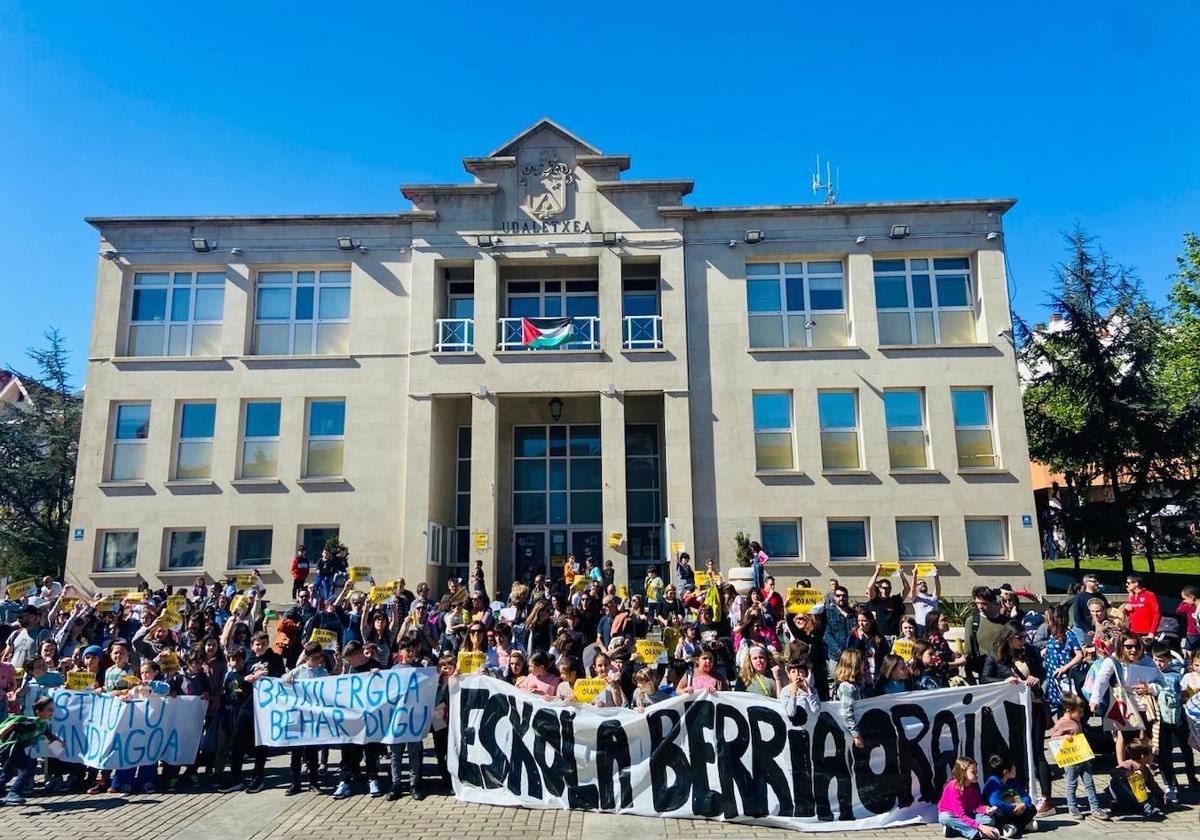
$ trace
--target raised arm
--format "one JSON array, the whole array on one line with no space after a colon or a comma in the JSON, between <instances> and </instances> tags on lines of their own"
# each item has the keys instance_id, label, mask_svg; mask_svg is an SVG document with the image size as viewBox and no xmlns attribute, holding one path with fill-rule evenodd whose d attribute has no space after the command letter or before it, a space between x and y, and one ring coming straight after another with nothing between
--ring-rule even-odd
<instances>
[{"instance_id":1,"label":"raised arm","mask_svg":"<svg viewBox=\"0 0 1200 840\"><path fill-rule=\"evenodd\" d=\"M876 564L872 575L868 581L865 588L866 596L868 600L874 598L875 588L880 572L880 565Z\"/></svg>"}]
</instances>

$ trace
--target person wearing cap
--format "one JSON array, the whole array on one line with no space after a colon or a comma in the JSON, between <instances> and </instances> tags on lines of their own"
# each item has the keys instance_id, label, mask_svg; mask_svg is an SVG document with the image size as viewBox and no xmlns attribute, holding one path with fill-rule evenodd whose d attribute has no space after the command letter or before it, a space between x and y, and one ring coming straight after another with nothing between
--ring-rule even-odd
<instances>
[{"instance_id":1,"label":"person wearing cap","mask_svg":"<svg viewBox=\"0 0 1200 840\"><path fill-rule=\"evenodd\" d=\"M10 634L5 644L6 660L15 668L23 669L27 660L36 658L39 654L42 643L50 639L50 631L43 626L41 611L37 606L25 605L16 612L16 621L20 629Z\"/></svg>"}]
</instances>

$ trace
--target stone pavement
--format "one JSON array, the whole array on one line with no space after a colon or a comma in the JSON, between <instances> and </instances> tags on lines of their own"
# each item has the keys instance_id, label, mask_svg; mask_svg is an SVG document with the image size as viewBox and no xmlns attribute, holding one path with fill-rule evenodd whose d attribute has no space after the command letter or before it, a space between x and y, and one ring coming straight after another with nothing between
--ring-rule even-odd
<instances>
[{"instance_id":1,"label":"stone pavement","mask_svg":"<svg viewBox=\"0 0 1200 840\"><path fill-rule=\"evenodd\" d=\"M606 840L622 836L646 840L665 838L727 838L731 840L794 837L793 831L713 821L664 819L578 812L492 807L461 803L449 795L432 795L417 803L406 797L394 803L359 795L337 802L327 795L305 793L295 797L283 797L287 774L286 758L272 759L268 771L269 788L258 794L178 793L174 794L35 796L24 806L0 807L0 837L27 840L157 840L164 837L173 840L267 840L347 840L358 837L383 838L412 836L427 840L508 840L550 837L566 840ZM1181 791L1187 808L1173 812L1164 823L1150 823L1128 818L1106 823L1088 819L1079 824L1062 814L1038 821L1057 840L1098 840L1136 835L1139 840L1195 840L1200 834L1200 791ZM940 827L918 826L822 835L843 840L868 840L885 836L891 840L931 840L943 837ZM1061 781L1055 785L1061 803Z\"/></svg>"}]
</instances>

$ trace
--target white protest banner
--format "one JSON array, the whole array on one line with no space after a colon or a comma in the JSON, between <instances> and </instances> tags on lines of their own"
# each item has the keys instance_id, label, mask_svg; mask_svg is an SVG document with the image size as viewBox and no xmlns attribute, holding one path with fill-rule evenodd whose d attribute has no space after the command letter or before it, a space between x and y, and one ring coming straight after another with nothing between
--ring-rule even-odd
<instances>
[{"instance_id":1,"label":"white protest banner","mask_svg":"<svg viewBox=\"0 0 1200 840\"><path fill-rule=\"evenodd\" d=\"M207 701L199 697L152 698L124 700L120 697L88 691L58 690L52 694L56 708L49 728L63 743L63 751L54 757L98 769L129 769L162 761L176 766L194 763L203 730ZM37 758L53 755L43 738L29 753Z\"/></svg>"},{"instance_id":2,"label":"white protest banner","mask_svg":"<svg viewBox=\"0 0 1200 840\"><path fill-rule=\"evenodd\" d=\"M254 684L254 705L257 745L272 747L406 742L420 740L428 731L438 683L437 669L404 667L374 672L357 673L288 682L273 678L258 679Z\"/></svg>"},{"instance_id":3,"label":"white protest banner","mask_svg":"<svg viewBox=\"0 0 1200 840\"><path fill-rule=\"evenodd\" d=\"M964 754L981 761L998 752L1016 764L1019 778L1028 779L1032 762L1029 689L1004 683L891 695L854 704L864 748L854 748L836 704L824 704L815 716L801 705L790 718L781 702L742 692L674 696L639 714L631 710L551 703L493 678L474 674L452 682L448 764L458 800L490 805L601 811L662 817L722 819L813 831L869 829L936 820L937 803L956 759Z\"/></svg>"}]
</instances>

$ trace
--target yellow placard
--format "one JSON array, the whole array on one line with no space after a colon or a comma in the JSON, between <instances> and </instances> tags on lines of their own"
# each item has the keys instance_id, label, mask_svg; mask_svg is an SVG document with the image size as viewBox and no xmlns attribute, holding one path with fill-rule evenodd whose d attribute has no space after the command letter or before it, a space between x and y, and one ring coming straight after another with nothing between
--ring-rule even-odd
<instances>
[{"instance_id":1,"label":"yellow placard","mask_svg":"<svg viewBox=\"0 0 1200 840\"><path fill-rule=\"evenodd\" d=\"M237 589L243 591L248 589L255 588L257 578L252 574L237 574L235 580L235 585Z\"/></svg>"},{"instance_id":2,"label":"yellow placard","mask_svg":"<svg viewBox=\"0 0 1200 840\"><path fill-rule=\"evenodd\" d=\"M576 591L583 591L591 580L587 576L580 574L576 574L572 580L571 588Z\"/></svg>"},{"instance_id":3,"label":"yellow placard","mask_svg":"<svg viewBox=\"0 0 1200 840\"><path fill-rule=\"evenodd\" d=\"M61 612L71 612L80 599L76 597L62 597L59 602L59 608Z\"/></svg>"},{"instance_id":4,"label":"yellow placard","mask_svg":"<svg viewBox=\"0 0 1200 840\"><path fill-rule=\"evenodd\" d=\"M1140 804L1144 804L1151 798L1141 771L1141 770L1128 774L1127 779L1135 799Z\"/></svg>"},{"instance_id":5,"label":"yellow placard","mask_svg":"<svg viewBox=\"0 0 1200 840\"><path fill-rule=\"evenodd\" d=\"M965 654L964 639L960 638L954 638L956 653L959 655Z\"/></svg>"},{"instance_id":6,"label":"yellow placard","mask_svg":"<svg viewBox=\"0 0 1200 840\"><path fill-rule=\"evenodd\" d=\"M185 595L181 594L173 594L166 599L166 606L177 611L181 611L186 606L187 600Z\"/></svg>"},{"instance_id":7,"label":"yellow placard","mask_svg":"<svg viewBox=\"0 0 1200 840\"><path fill-rule=\"evenodd\" d=\"M68 690L77 691L85 691L92 690L96 685L96 678L94 674L86 671L72 671L66 675L66 686Z\"/></svg>"},{"instance_id":8,"label":"yellow placard","mask_svg":"<svg viewBox=\"0 0 1200 840\"><path fill-rule=\"evenodd\" d=\"M158 656L158 661L163 671L170 672L180 671L180 661L176 652L172 651L164 651Z\"/></svg>"},{"instance_id":9,"label":"yellow placard","mask_svg":"<svg viewBox=\"0 0 1200 840\"><path fill-rule=\"evenodd\" d=\"M916 563L914 569L914 574L918 577L926 577L935 573L936 569L936 564L932 563Z\"/></svg>"},{"instance_id":10,"label":"yellow placard","mask_svg":"<svg viewBox=\"0 0 1200 840\"><path fill-rule=\"evenodd\" d=\"M817 605L823 602L825 595L816 589L803 587L789 587L787 591L787 610L790 614L799 615L808 613Z\"/></svg>"},{"instance_id":11,"label":"yellow placard","mask_svg":"<svg viewBox=\"0 0 1200 840\"><path fill-rule=\"evenodd\" d=\"M131 603L135 604L143 601L144 597L143 593L139 591L134 591L126 594L122 599L124 603Z\"/></svg>"},{"instance_id":12,"label":"yellow placard","mask_svg":"<svg viewBox=\"0 0 1200 840\"><path fill-rule=\"evenodd\" d=\"M399 580L392 580L385 583L378 587L389 595L395 595L399 589Z\"/></svg>"},{"instance_id":13,"label":"yellow placard","mask_svg":"<svg viewBox=\"0 0 1200 840\"><path fill-rule=\"evenodd\" d=\"M103 599L96 603L95 610L99 612L113 612L119 605L120 603L117 598L109 597Z\"/></svg>"},{"instance_id":14,"label":"yellow placard","mask_svg":"<svg viewBox=\"0 0 1200 840\"><path fill-rule=\"evenodd\" d=\"M171 608L165 608L159 615L159 622L172 630L178 630L182 628L183 622L183 617L179 612Z\"/></svg>"},{"instance_id":15,"label":"yellow placard","mask_svg":"<svg viewBox=\"0 0 1200 840\"><path fill-rule=\"evenodd\" d=\"M474 546L476 550L487 550L489 547L489 536L487 531L478 531L474 533Z\"/></svg>"},{"instance_id":16,"label":"yellow placard","mask_svg":"<svg viewBox=\"0 0 1200 840\"><path fill-rule=\"evenodd\" d=\"M1057 739L1052 739L1050 743L1055 762L1060 767L1072 766L1086 762L1094 758L1094 753L1089 743L1084 735L1080 734Z\"/></svg>"},{"instance_id":17,"label":"yellow placard","mask_svg":"<svg viewBox=\"0 0 1200 840\"><path fill-rule=\"evenodd\" d=\"M338 641L338 636L334 631L320 628L314 628L311 633L309 638L309 642L315 642L321 644L325 650L336 650Z\"/></svg>"},{"instance_id":18,"label":"yellow placard","mask_svg":"<svg viewBox=\"0 0 1200 840\"><path fill-rule=\"evenodd\" d=\"M671 554L677 557L677 556L685 551L685 544L682 542L671 542L670 549Z\"/></svg>"},{"instance_id":19,"label":"yellow placard","mask_svg":"<svg viewBox=\"0 0 1200 840\"><path fill-rule=\"evenodd\" d=\"M673 656L678 644L680 637L680 631L674 627L669 626L663 629L663 644L669 656Z\"/></svg>"},{"instance_id":20,"label":"yellow placard","mask_svg":"<svg viewBox=\"0 0 1200 840\"><path fill-rule=\"evenodd\" d=\"M390 596L385 590L380 587L374 586L369 590L367 597L369 602L376 606L382 606Z\"/></svg>"},{"instance_id":21,"label":"yellow placard","mask_svg":"<svg viewBox=\"0 0 1200 840\"><path fill-rule=\"evenodd\" d=\"M132 591L128 588L117 588L110 593L110 597L117 599L122 599Z\"/></svg>"},{"instance_id":22,"label":"yellow placard","mask_svg":"<svg viewBox=\"0 0 1200 840\"><path fill-rule=\"evenodd\" d=\"M608 545L611 547L618 547L621 543L623 536L622 532L611 532L608 536Z\"/></svg>"},{"instance_id":23,"label":"yellow placard","mask_svg":"<svg viewBox=\"0 0 1200 840\"><path fill-rule=\"evenodd\" d=\"M710 574L706 571L694 571L694 584L696 588L703 588L709 585L710 581Z\"/></svg>"},{"instance_id":24,"label":"yellow placard","mask_svg":"<svg viewBox=\"0 0 1200 840\"><path fill-rule=\"evenodd\" d=\"M900 564L897 562L884 562L879 564L879 577L890 577L896 574L900 568Z\"/></svg>"},{"instance_id":25,"label":"yellow placard","mask_svg":"<svg viewBox=\"0 0 1200 840\"><path fill-rule=\"evenodd\" d=\"M896 655L907 661L912 659L915 641L905 638L898 638L893 642L891 652Z\"/></svg>"},{"instance_id":26,"label":"yellow placard","mask_svg":"<svg viewBox=\"0 0 1200 840\"><path fill-rule=\"evenodd\" d=\"M371 567L367 566L349 566L349 582L356 582L363 581L371 576Z\"/></svg>"},{"instance_id":27,"label":"yellow placard","mask_svg":"<svg viewBox=\"0 0 1200 840\"><path fill-rule=\"evenodd\" d=\"M590 703L600 694L606 689L606 681L602 678L581 678L576 680L575 684L572 686L576 701L583 703Z\"/></svg>"},{"instance_id":28,"label":"yellow placard","mask_svg":"<svg viewBox=\"0 0 1200 840\"><path fill-rule=\"evenodd\" d=\"M141 679L137 676L131 674L125 675L120 678L120 683L121 683L128 687L138 686L142 684Z\"/></svg>"},{"instance_id":29,"label":"yellow placard","mask_svg":"<svg viewBox=\"0 0 1200 840\"><path fill-rule=\"evenodd\" d=\"M485 653L481 652L473 652L463 651L458 654L456 667L459 674L470 674L475 673L486 664L487 657Z\"/></svg>"},{"instance_id":30,"label":"yellow placard","mask_svg":"<svg viewBox=\"0 0 1200 840\"><path fill-rule=\"evenodd\" d=\"M648 639L638 639L635 644L635 658L646 664L654 664L661 661L666 661L666 649L664 645L658 642Z\"/></svg>"},{"instance_id":31,"label":"yellow placard","mask_svg":"<svg viewBox=\"0 0 1200 840\"><path fill-rule=\"evenodd\" d=\"M8 582L8 597L11 599L20 599L24 598L35 584L37 578L31 577L21 579Z\"/></svg>"},{"instance_id":32,"label":"yellow placard","mask_svg":"<svg viewBox=\"0 0 1200 840\"><path fill-rule=\"evenodd\" d=\"M624 585L619 585L617 591L618 597L623 600L628 598L628 588Z\"/></svg>"},{"instance_id":33,"label":"yellow placard","mask_svg":"<svg viewBox=\"0 0 1200 840\"><path fill-rule=\"evenodd\" d=\"M231 613L235 614L239 612L243 609L248 606L248 602L246 596L239 594L231 598L229 608Z\"/></svg>"}]
</instances>

